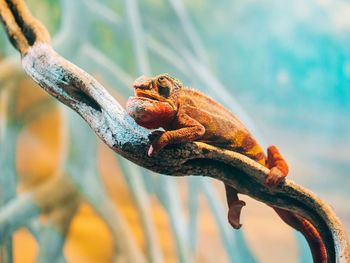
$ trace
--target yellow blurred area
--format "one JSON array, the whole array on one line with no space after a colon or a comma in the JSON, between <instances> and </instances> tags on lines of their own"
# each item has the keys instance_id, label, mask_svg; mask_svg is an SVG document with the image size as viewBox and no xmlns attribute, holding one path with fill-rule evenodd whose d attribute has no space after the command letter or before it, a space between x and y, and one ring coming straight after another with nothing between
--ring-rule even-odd
<instances>
[{"instance_id":1,"label":"yellow blurred area","mask_svg":"<svg viewBox=\"0 0 350 263\"><path fill-rule=\"evenodd\" d=\"M99 218L89 205L85 203L82 203L79 208L70 226L68 237L65 245L64 252L69 262L111 262L112 258L113 248L112 243L113 241L111 236L103 221L99 219Z\"/></svg>"},{"instance_id":2,"label":"yellow blurred area","mask_svg":"<svg viewBox=\"0 0 350 263\"><path fill-rule=\"evenodd\" d=\"M41 114L21 130L17 143L17 157L16 161L18 176L18 191L21 192L30 190L61 172L59 167L61 152L66 148L65 141L67 137L65 124L60 108L53 100L48 103L51 99L45 92L30 80L23 78L19 80L19 88L16 92L16 117L20 119L26 116L30 109L42 103L46 103L49 107L42 107L48 111ZM279 218L271 214L265 206L253 201L244 199L248 203L243 212L245 234L255 254L263 262L291 262L295 262L296 252L293 237L289 228L281 223ZM76 263L109 262L113 259L113 238L109 230L104 222L87 202L81 202L69 228L64 248L64 254L68 261ZM137 244L145 254L146 250L146 243L138 212L121 171L112 151L99 141L98 146L98 165L99 173L110 198L125 218ZM199 195L198 232L198 245L196 255L196 262L228 262L227 256L220 237L216 223L203 195ZM150 196L153 221L156 227L159 243L165 262L178 262L177 253L173 236L166 212L155 196ZM34 262L39 246L27 229L19 229L14 236L14 262L19 263ZM177 178L182 200L185 205L187 198L187 184L185 178ZM223 188L221 183L213 182L222 196L224 202ZM292 257L286 259L284 253L290 254L290 247L293 247Z\"/></svg>"},{"instance_id":3,"label":"yellow blurred area","mask_svg":"<svg viewBox=\"0 0 350 263\"><path fill-rule=\"evenodd\" d=\"M35 262L35 258L38 251L38 246L36 241L27 229L23 228L17 230L14 235L13 238L13 244L14 244L13 248L15 253L14 254L14 262Z\"/></svg>"}]
</instances>

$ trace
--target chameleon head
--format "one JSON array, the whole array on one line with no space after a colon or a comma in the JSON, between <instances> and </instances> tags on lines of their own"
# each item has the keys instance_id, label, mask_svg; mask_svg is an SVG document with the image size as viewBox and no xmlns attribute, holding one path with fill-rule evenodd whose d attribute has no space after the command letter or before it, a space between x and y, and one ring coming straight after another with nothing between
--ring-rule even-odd
<instances>
[{"instance_id":1,"label":"chameleon head","mask_svg":"<svg viewBox=\"0 0 350 263\"><path fill-rule=\"evenodd\" d=\"M162 125L168 123L176 114L177 108L174 102L175 101L176 91L180 89L182 86L181 82L167 74L162 74L153 78L142 76L135 80L133 84L135 96L128 99L126 109L129 115L140 125L146 128L154 129L165 126Z\"/></svg>"},{"instance_id":2,"label":"chameleon head","mask_svg":"<svg viewBox=\"0 0 350 263\"><path fill-rule=\"evenodd\" d=\"M135 92L135 96L138 97L148 98L160 101L169 103L173 108L177 108L174 104L172 96L178 90L182 87L182 83L175 78L167 74L162 74L153 78L142 76L134 81L133 85Z\"/></svg>"}]
</instances>

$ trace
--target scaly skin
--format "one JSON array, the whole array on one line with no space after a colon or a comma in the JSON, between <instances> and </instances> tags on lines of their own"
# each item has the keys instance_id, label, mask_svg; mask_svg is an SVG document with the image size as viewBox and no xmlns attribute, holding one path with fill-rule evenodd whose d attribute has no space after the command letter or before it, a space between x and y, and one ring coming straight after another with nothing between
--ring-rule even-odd
<instances>
[{"instance_id":1,"label":"scaly skin","mask_svg":"<svg viewBox=\"0 0 350 263\"><path fill-rule=\"evenodd\" d=\"M153 78L142 76L134 82L135 97L130 97L127 103L127 112L140 125L149 129L163 128L166 132L155 131L156 136L148 152L149 156L157 155L162 148L169 144L177 144L186 142L197 141L203 142L243 154L270 169L266 182L267 187L274 187L284 180L288 173L288 166L275 146L268 147L267 156L262 148L238 118L225 108L210 98L192 89L183 87L180 81L166 74L162 74ZM302 233L309 243L315 263L327 263L325 247L320 236L315 228L306 220L286 210L272 207L286 223ZM237 191L229 186L225 185L227 200L229 208L228 219L233 228L237 229L242 226L239 222L241 210L245 203L238 198Z\"/></svg>"}]
</instances>

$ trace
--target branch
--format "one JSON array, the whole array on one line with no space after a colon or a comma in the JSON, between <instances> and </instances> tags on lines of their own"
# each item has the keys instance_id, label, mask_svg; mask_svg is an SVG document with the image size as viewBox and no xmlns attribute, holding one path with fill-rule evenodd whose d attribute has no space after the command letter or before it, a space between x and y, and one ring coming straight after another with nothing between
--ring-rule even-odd
<instances>
[{"instance_id":1,"label":"branch","mask_svg":"<svg viewBox=\"0 0 350 263\"><path fill-rule=\"evenodd\" d=\"M40 22L33 18L29 10L23 1L0 0L0 18L2 23L11 42L16 49L20 52L22 56L26 53L29 47L39 42L43 42L50 43L50 38L49 34L44 26Z\"/></svg>"},{"instance_id":2,"label":"branch","mask_svg":"<svg viewBox=\"0 0 350 263\"><path fill-rule=\"evenodd\" d=\"M218 179L235 188L239 191L267 204L289 210L309 220L318 230L326 246L328 258L328 262L350 262L350 255L349 242L342 224L331 209L312 193L288 180L274 189L270 189L265 186L265 179L268 174L269 170L248 158L240 154L205 144L196 142L167 147L156 157L147 157L147 151L150 145L149 131L140 127L127 115L125 111L109 93L91 76L56 53L50 45L48 33L42 25L32 17L23 2L19 0L0 0L0 12L1 20L11 41L21 54L22 58L22 66L28 75L50 94L78 113L90 126L105 144L117 153L139 165L156 172L173 176L196 175L205 175Z\"/></svg>"}]
</instances>

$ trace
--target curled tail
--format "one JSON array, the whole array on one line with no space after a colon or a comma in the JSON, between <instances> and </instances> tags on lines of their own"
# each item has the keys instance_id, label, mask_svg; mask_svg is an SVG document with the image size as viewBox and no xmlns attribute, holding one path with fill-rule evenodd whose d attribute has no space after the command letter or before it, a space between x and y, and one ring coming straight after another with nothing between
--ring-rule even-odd
<instances>
[{"instance_id":1,"label":"curled tail","mask_svg":"<svg viewBox=\"0 0 350 263\"><path fill-rule=\"evenodd\" d=\"M327 255L326 248L319 233L313 225L307 220L287 210L272 206L271 206L277 213L284 222L296 230L302 233L309 245L312 255L314 263L327 263ZM284 180L288 173L288 165L275 146L270 146L268 149L268 156L266 158L262 149L261 148L253 154L249 152L243 153L247 156L270 169L270 172L266 180L266 185L273 188ZM226 185L226 194L229 207L228 218L230 224L237 229L241 227L240 220L240 216L241 210L245 203L238 199L237 191L231 187Z\"/></svg>"},{"instance_id":2,"label":"curled tail","mask_svg":"<svg viewBox=\"0 0 350 263\"><path fill-rule=\"evenodd\" d=\"M313 259L314 263L327 263L327 255L325 246L322 240L320 235L314 226L310 222L303 218L287 210L275 207L272 207L284 222L293 228L302 233L305 238L309 244Z\"/></svg>"}]
</instances>

